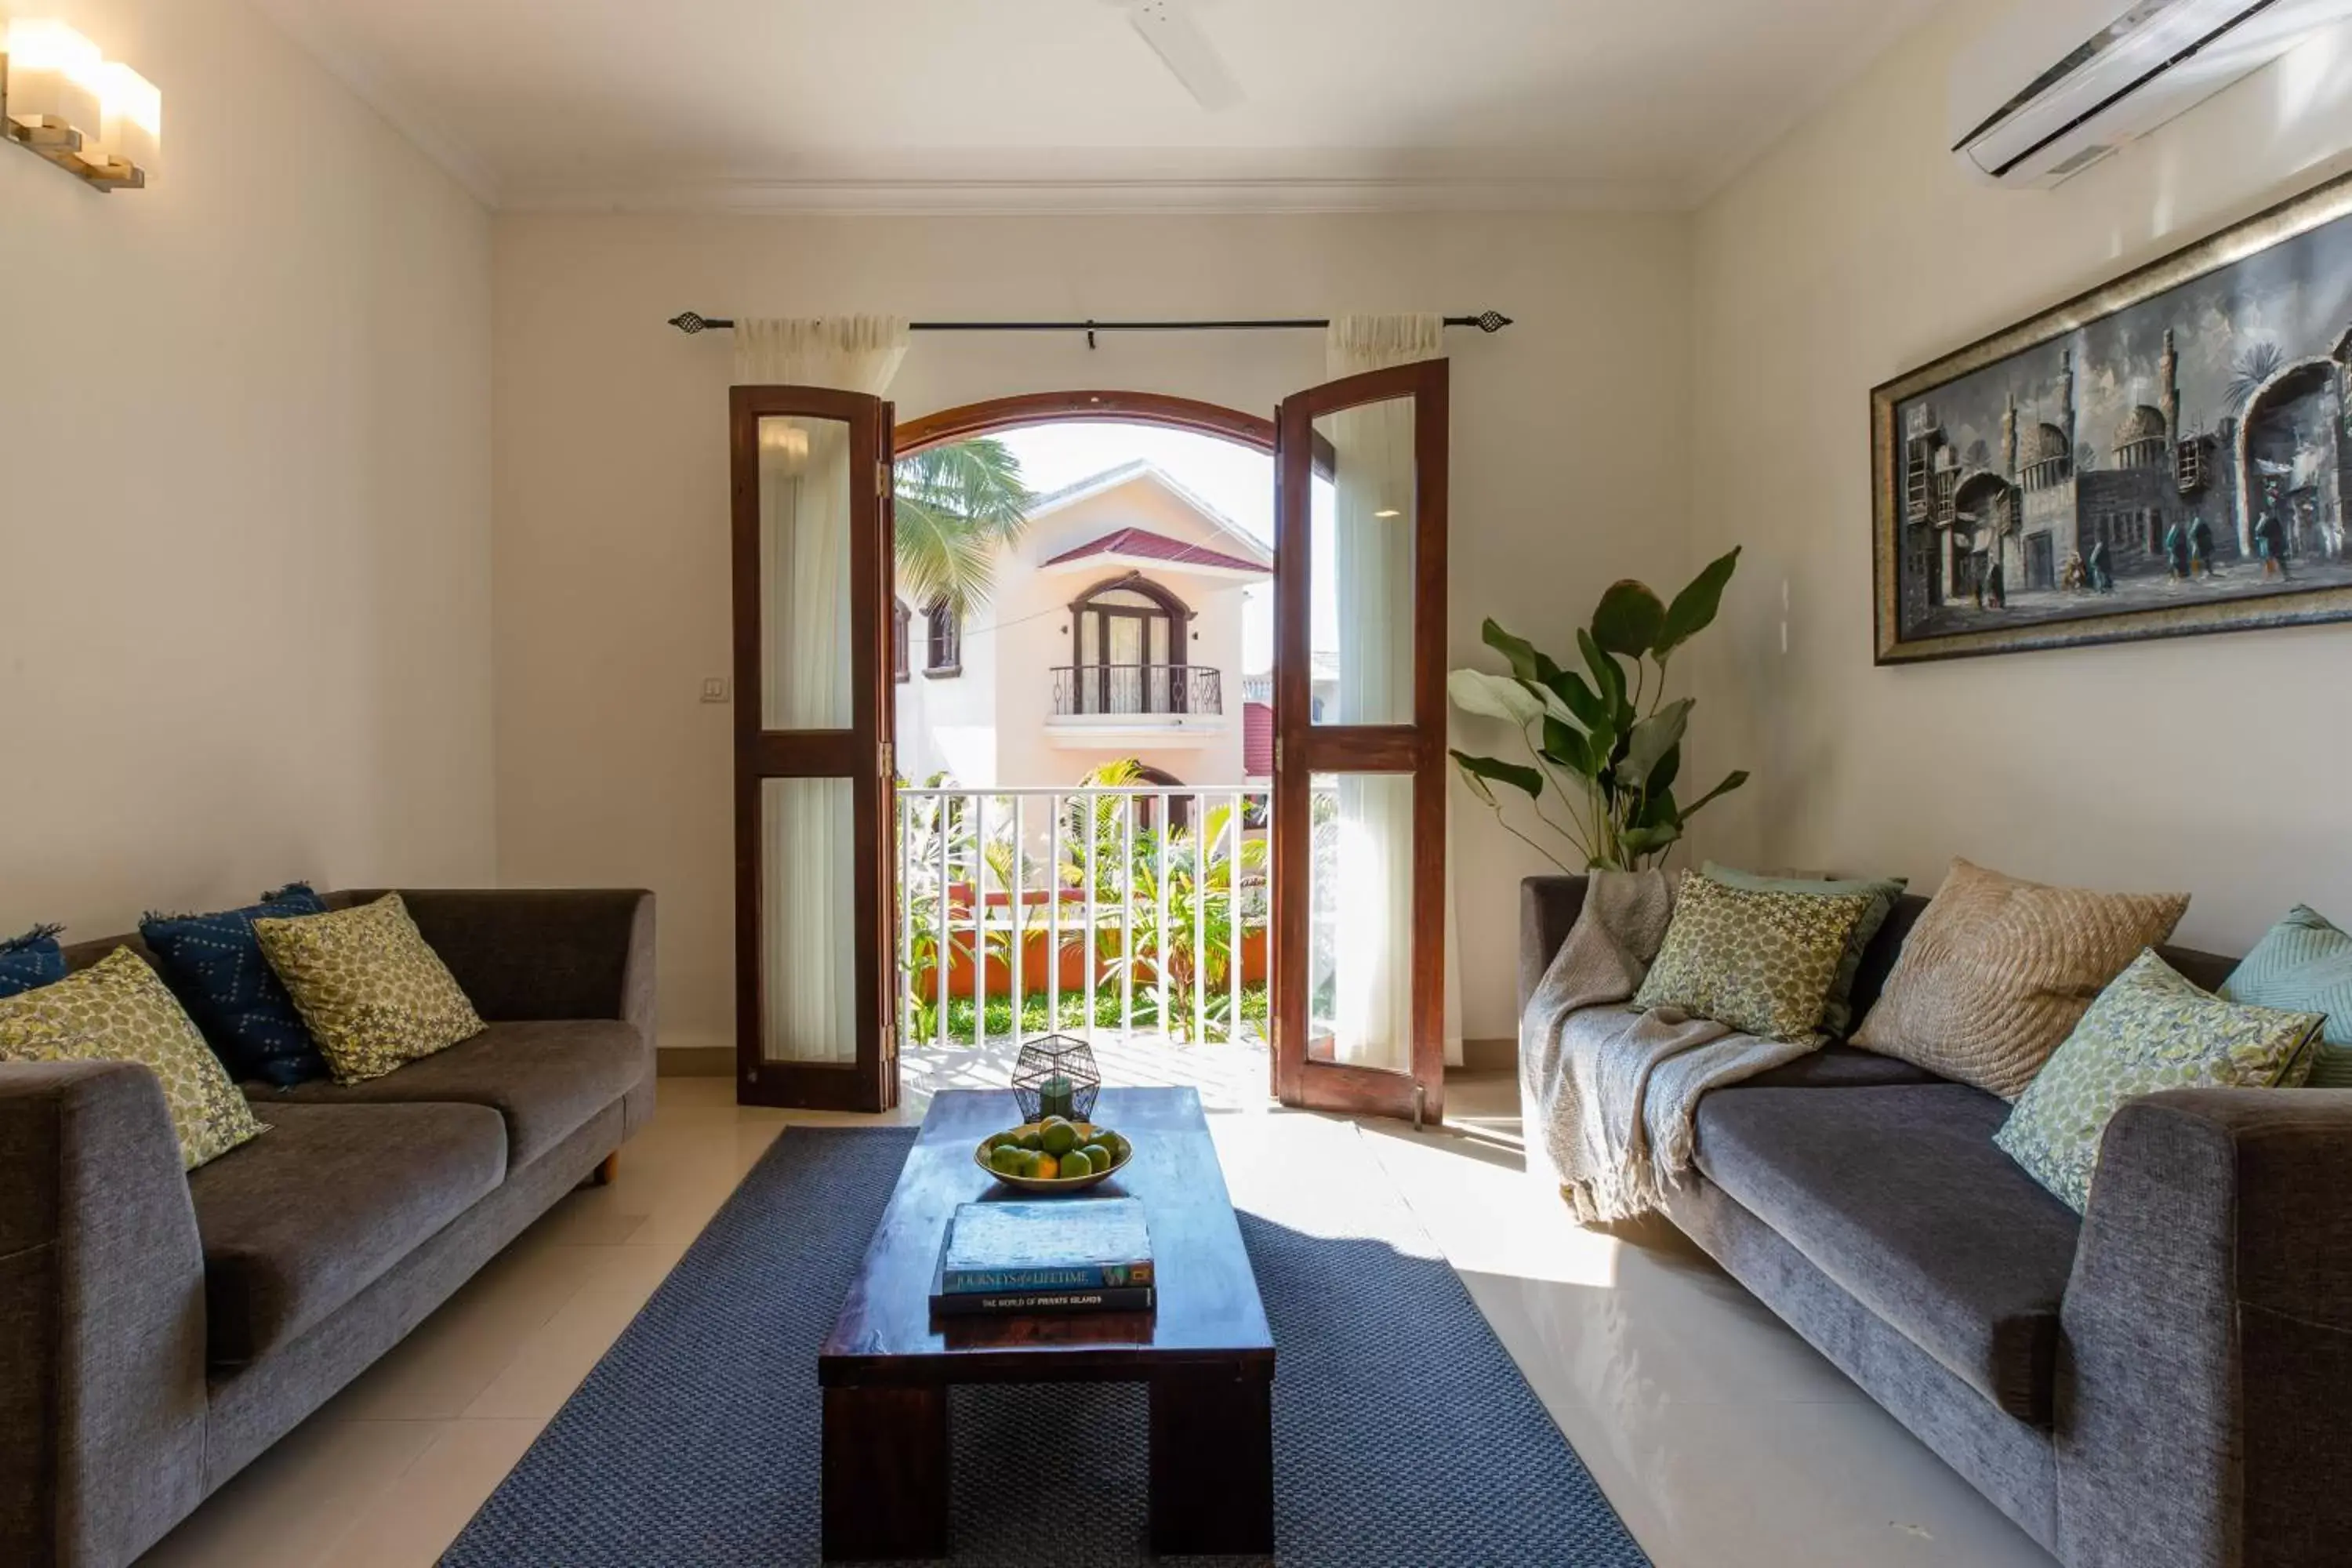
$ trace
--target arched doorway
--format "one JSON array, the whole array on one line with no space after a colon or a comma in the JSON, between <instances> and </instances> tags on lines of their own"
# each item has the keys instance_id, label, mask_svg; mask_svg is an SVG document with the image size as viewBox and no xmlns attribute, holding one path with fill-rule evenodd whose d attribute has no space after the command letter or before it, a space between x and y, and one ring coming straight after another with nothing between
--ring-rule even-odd
<instances>
[{"instance_id":1,"label":"arched doorway","mask_svg":"<svg viewBox=\"0 0 2352 1568\"><path fill-rule=\"evenodd\" d=\"M1016 395L960 405L901 422L895 428L894 446L900 457L942 444L1030 426L1077 422L1148 424L1228 439L1271 455L1276 446L1276 428L1272 419L1213 403L1161 394L1108 390L1084 390Z\"/></svg>"},{"instance_id":2,"label":"arched doorway","mask_svg":"<svg viewBox=\"0 0 2352 1568\"><path fill-rule=\"evenodd\" d=\"M1187 635L1193 617L1192 608L1171 589L1136 571L1097 582L1071 601L1073 712L1082 714L1179 714L1190 711L1191 668L1186 662Z\"/></svg>"}]
</instances>

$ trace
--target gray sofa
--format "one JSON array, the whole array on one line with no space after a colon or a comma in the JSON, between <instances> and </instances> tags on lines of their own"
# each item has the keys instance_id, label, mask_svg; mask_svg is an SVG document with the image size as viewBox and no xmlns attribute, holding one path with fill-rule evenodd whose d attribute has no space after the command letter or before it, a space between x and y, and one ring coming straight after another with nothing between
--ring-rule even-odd
<instances>
[{"instance_id":1,"label":"gray sofa","mask_svg":"<svg viewBox=\"0 0 2352 1568\"><path fill-rule=\"evenodd\" d=\"M2090 1210L2079 1219L1990 1142L2009 1109L2000 1099L1885 1057L1835 1046L1700 1100L1694 1179L1671 1200L1669 1216L1706 1252L2070 1568L2287 1568L2352 1562L2352 1492L2336 1470L2352 1436L2352 1090L2179 1090L2133 1101L2109 1123ZM1582 908L1584 879L1548 876L1523 884L1521 1005ZM1854 995L1858 1018L1876 997L1925 900L1904 900L1868 953ZM2164 958L2201 986L2219 985L2234 960L2168 948Z\"/></svg>"},{"instance_id":2,"label":"gray sofa","mask_svg":"<svg viewBox=\"0 0 2352 1568\"><path fill-rule=\"evenodd\" d=\"M0 1563L34 1568L113 1568L135 1559L206 1497L404 1337L520 1232L582 1182L610 1173L610 1157L654 1110L654 900L642 891L403 891L415 920L488 1025L478 1037L366 1085L246 1089L271 1131L185 1174L157 1080L131 1065L0 1063ZM133 935L69 948L77 968L123 944L145 952ZM338 908L377 895L356 890L328 898Z\"/></svg>"}]
</instances>

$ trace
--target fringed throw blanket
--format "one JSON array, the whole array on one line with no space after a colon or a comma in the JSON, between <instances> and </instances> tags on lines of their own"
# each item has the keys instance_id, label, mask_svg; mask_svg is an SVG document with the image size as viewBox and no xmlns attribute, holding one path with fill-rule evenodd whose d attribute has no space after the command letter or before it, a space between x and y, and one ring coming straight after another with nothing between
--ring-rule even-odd
<instances>
[{"instance_id":1,"label":"fringed throw blanket","mask_svg":"<svg viewBox=\"0 0 2352 1568\"><path fill-rule=\"evenodd\" d=\"M1690 1167L1696 1102L1707 1090L1758 1075L1817 1049L1819 1039L1789 1044L1760 1039L1667 1007L1639 1013L1629 1007L1664 940L1674 905L1673 887L1664 871L1591 873L1582 911L1538 987L1521 1019L1519 1064L1525 1134L1530 1172L1554 1178L1583 1223L1627 1219L1656 1208Z\"/></svg>"}]
</instances>

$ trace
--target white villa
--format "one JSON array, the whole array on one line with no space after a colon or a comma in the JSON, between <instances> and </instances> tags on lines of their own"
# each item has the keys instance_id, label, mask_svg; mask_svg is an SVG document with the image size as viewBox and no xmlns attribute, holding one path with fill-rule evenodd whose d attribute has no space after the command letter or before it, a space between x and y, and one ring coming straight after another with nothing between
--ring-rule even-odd
<instances>
[{"instance_id":1,"label":"white villa","mask_svg":"<svg viewBox=\"0 0 2352 1568\"><path fill-rule=\"evenodd\" d=\"M999 561L993 598L962 625L943 606L898 605L897 772L913 784L942 773L959 786L1008 788L1074 784L1102 764L1135 759L1152 783L1231 785L1265 780L1271 772L1271 710L1245 700L1244 683L1264 689L1266 671L1244 669L1244 600L1271 593L1271 550L1152 463L1136 460L1039 498L1024 538Z\"/></svg>"}]
</instances>

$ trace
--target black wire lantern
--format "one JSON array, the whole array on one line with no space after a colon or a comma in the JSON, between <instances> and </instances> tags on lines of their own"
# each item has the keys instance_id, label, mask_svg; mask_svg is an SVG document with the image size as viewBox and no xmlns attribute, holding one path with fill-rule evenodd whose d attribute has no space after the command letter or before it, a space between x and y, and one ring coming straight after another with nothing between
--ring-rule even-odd
<instances>
[{"instance_id":1,"label":"black wire lantern","mask_svg":"<svg viewBox=\"0 0 2352 1568\"><path fill-rule=\"evenodd\" d=\"M1077 1037L1054 1033L1023 1044L1013 1073L1013 1084L1024 1121L1032 1123L1052 1115L1076 1121L1089 1120L1102 1082L1089 1043Z\"/></svg>"}]
</instances>

